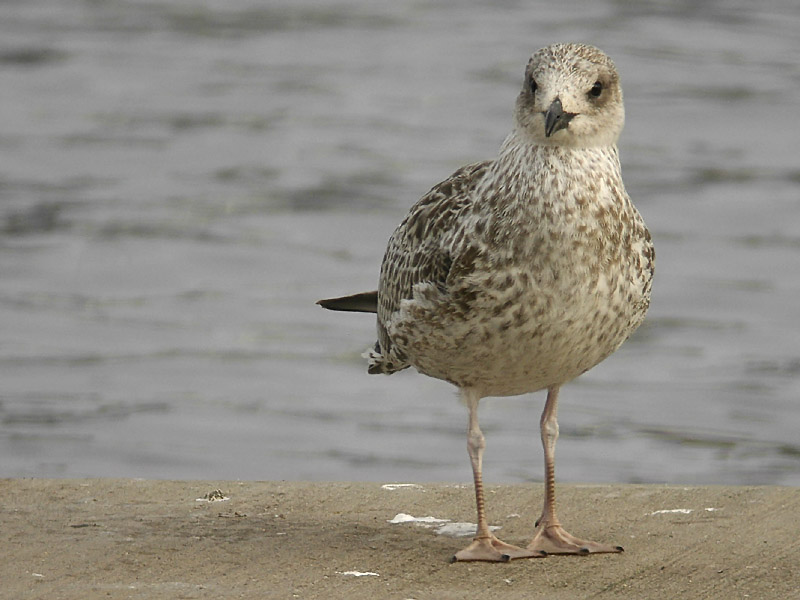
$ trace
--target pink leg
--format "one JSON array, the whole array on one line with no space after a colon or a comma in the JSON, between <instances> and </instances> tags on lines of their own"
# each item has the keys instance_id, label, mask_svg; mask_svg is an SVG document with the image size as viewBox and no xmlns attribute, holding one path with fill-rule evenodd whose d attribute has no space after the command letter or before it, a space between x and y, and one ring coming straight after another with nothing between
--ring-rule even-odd
<instances>
[{"instance_id":1,"label":"pink leg","mask_svg":"<svg viewBox=\"0 0 800 600\"><path fill-rule=\"evenodd\" d=\"M485 502L482 478L482 455L485 448L485 440L478 423L478 416L477 411L480 397L474 390L462 390L462 395L469 410L468 449L473 472L477 511L477 530L475 538L471 544L455 554L452 561L482 561L503 562L516 558L543 556L546 554L533 550L528 550L504 543L493 535L489 529L485 513Z\"/></svg>"},{"instance_id":2,"label":"pink leg","mask_svg":"<svg viewBox=\"0 0 800 600\"><path fill-rule=\"evenodd\" d=\"M545 496L542 514L538 521L534 537L527 547L531 551L549 554L572 554L613 553L622 552L624 548L580 539L566 532L561 525L556 515L555 504L555 447L559 432L557 420L557 404L559 385L549 389L546 404L540 420L541 435L545 460Z\"/></svg>"}]
</instances>

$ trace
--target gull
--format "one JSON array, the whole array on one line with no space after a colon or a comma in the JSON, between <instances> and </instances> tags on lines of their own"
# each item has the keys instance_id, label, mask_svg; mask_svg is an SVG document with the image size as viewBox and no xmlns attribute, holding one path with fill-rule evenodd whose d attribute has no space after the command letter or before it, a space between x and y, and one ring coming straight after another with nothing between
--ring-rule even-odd
<instances>
[{"instance_id":1,"label":"gull","mask_svg":"<svg viewBox=\"0 0 800 600\"><path fill-rule=\"evenodd\" d=\"M471 543L452 557L456 561L498 561L555 554L621 553L622 547L585 540L566 532L555 512L555 447L558 436L557 407L560 387L595 366L615 351L641 324L649 306L655 254L649 232L623 185L616 143L624 124L624 109L618 71L609 56L593 46L571 43L550 45L535 52L529 60L514 111L514 125L495 159L463 166L417 201L391 236L382 263L377 290L317 302L330 310L377 313L377 343L367 352L368 372L390 374L408 367L456 386L469 412L467 446L473 473L477 512L477 534ZM540 422L545 468L545 500L530 543L523 548L500 541L488 527L482 475L482 457L486 443L478 422L478 405L481 398L518 395L547 389L547 397Z\"/></svg>"}]
</instances>

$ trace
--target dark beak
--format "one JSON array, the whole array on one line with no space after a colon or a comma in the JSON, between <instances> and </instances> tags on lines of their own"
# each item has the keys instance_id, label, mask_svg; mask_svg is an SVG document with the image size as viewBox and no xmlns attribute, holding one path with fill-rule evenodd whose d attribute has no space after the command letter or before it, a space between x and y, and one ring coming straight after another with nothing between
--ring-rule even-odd
<instances>
[{"instance_id":1,"label":"dark beak","mask_svg":"<svg viewBox=\"0 0 800 600\"><path fill-rule=\"evenodd\" d=\"M545 118L545 136L549 137L556 132L567 127L569 123L576 114L564 112L562 106L560 99L556 98L552 103L546 112L543 113Z\"/></svg>"}]
</instances>

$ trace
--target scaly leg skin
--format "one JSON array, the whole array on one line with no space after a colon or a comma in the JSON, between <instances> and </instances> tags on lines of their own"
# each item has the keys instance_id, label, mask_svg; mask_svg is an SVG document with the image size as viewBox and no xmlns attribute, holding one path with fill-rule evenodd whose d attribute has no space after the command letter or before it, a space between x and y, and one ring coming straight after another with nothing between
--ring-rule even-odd
<instances>
[{"instance_id":1,"label":"scaly leg skin","mask_svg":"<svg viewBox=\"0 0 800 600\"><path fill-rule=\"evenodd\" d=\"M485 445L485 440L478 423L477 409L480 396L473 390L461 390L469 411L468 450L472 465L476 498L478 524L476 536L471 544L454 555L451 562L462 561L476 561L505 562L515 558L545 556L545 554L537 551L522 548L504 543L490 532L485 514L485 503L482 479L482 456Z\"/></svg>"},{"instance_id":2,"label":"scaly leg skin","mask_svg":"<svg viewBox=\"0 0 800 600\"><path fill-rule=\"evenodd\" d=\"M542 515L536 524L536 531L533 539L527 547L529 551L547 554L577 554L584 555L594 553L618 553L623 551L622 546L614 546L580 539L568 533L561 525L556 515L555 506L555 447L558 436L557 403L559 386L549 388L547 399L540 423L542 443L544 449L546 484L544 505Z\"/></svg>"}]
</instances>

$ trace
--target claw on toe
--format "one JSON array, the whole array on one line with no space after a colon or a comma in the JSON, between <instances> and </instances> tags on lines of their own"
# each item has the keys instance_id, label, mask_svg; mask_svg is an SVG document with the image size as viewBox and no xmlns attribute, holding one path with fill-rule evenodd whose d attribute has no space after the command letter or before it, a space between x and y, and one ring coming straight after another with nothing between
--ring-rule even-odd
<instances>
[{"instance_id":1,"label":"claw on toe","mask_svg":"<svg viewBox=\"0 0 800 600\"><path fill-rule=\"evenodd\" d=\"M449 562L472 561L499 562L507 562L513 559L522 558L527 558L542 557L547 554L543 552L522 548L503 542L495 537L475 538L470 545L456 553Z\"/></svg>"},{"instance_id":2,"label":"claw on toe","mask_svg":"<svg viewBox=\"0 0 800 600\"><path fill-rule=\"evenodd\" d=\"M536 534L531 542L527 547L528 550L542 552L548 554L570 554L585 555L597 553L619 553L625 550L621 547L584 540L571 535L559 525L551 525L537 528Z\"/></svg>"}]
</instances>

